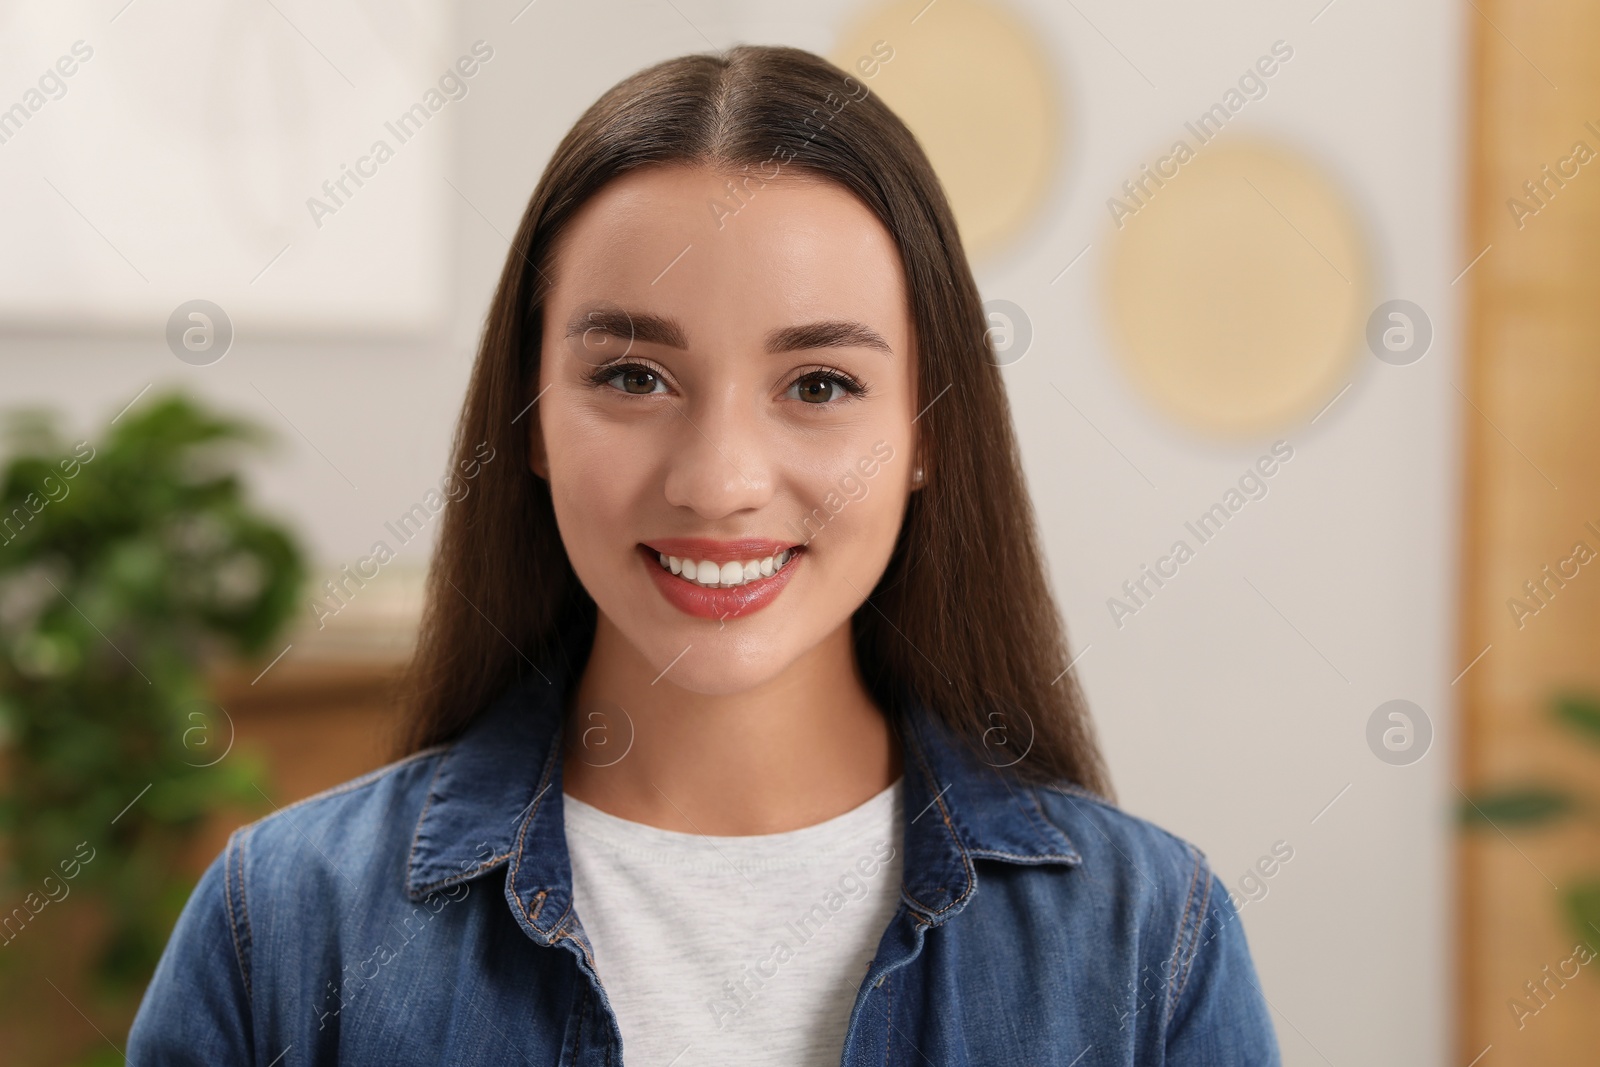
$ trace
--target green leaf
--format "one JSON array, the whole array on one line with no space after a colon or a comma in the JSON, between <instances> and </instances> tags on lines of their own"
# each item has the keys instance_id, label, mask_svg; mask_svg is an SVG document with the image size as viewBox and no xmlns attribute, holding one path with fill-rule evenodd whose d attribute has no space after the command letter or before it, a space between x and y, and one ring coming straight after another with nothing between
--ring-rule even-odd
<instances>
[{"instance_id":1,"label":"green leaf","mask_svg":"<svg viewBox=\"0 0 1600 1067\"><path fill-rule=\"evenodd\" d=\"M1552 704L1552 711L1558 721L1593 744L1600 745L1600 698L1586 694L1564 694L1555 698Z\"/></svg>"},{"instance_id":2,"label":"green leaf","mask_svg":"<svg viewBox=\"0 0 1600 1067\"><path fill-rule=\"evenodd\" d=\"M0 413L0 516L22 508L0 547L0 751L6 766L0 782L0 887L36 887L46 875L73 867L74 893L96 894L107 910L106 927L98 934L99 984L134 988L148 976L189 888L179 863L209 812L241 805L253 811L264 802L252 782L267 781L262 763L242 750L200 767L188 709L207 699L205 657L228 644L247 652L273 647L296 609L307 566L292 530L251 503L241 466L248 450L272 439L260 428L175 393L144 398L90 442L67 443L49 412Z\"/></svg>"},{"instance_id":3,"label":"green leaf","mask_svg":"<svg viewBox=\"0 0 1600 1067\"><path fill-rule=\"evenodd\" d=\"M124 1067L126 1061L121 1055L111 1049L107 1049L103 1047L93 1048L81 1059L74 1061L72 1067Z\"/></svg>"},{"instance_id":4,"label":"green leaf","mask_svg":"<svg viewBox=\"0 0 1600 1067\"><path fill-rule=\"evenodd\" d=\"M1459 807L1460 821L1467 826L1526 827L1544 824L1563 818L1576 807L1576 800L1570 794L1552 787L1534 785L1488 791L1466 798Z\"/></svg>"},{"instance_id":5,"label":"green leaf","mask_svg":"<svg viewBox=\"0 0 1600 1067\"><path fill-rule=\"evenodd\" d=\"M1570 886L1563 894L1563 903L1569 929L1577 938L1592 947L1600 947L1600 881L1593 880Z\"/></svg>"}]
</instances>

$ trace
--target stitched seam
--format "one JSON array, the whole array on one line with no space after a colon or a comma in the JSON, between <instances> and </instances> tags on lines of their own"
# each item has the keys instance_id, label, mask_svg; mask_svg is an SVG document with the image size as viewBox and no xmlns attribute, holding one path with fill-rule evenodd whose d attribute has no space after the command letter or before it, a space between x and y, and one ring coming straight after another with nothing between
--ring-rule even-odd
<instances>
[{"instance_id":1,"label":"stitched seam","mask_svg":"<svg viewBox=\"0 0 1600 1067\"><path fill-rule=\"evenodd\" d=\"M1189 938L1189 917L1196 887L1198 883L1200 866L1197 857L1186 892L1186 897L1179 918L1171 955L1173 966L1168 976L1166 992L1169 1006L1178 983L1179 975L1184 972L1189 964L1189 959L1184 957L1184 950Z\"/></svg>"},{"instance_id":2,"label":"stitched seam","mask_svg":"<svg viewBox=\"0 0 1600 1067\"><path fill-rule=\"evenodd\" d=\"M1166 1004L1164 1008L1163 1031L1169 1026L1177 1001L1184 989L1198 950L1198 927L1191 918L1194 912L1191 906L1195 904L1195 890L1201 879L1201 874L1204 867L1203 856L1191 846L1190 851L1195 861L1188 892L1180 920L1178 940L1174 955L1186 941L1189 945L1189 951L1182 961L1180 970L1169 978ZM1210 886L1207 879L1205 889L1200 899L1199 911L1203 913L1205 902L1209 900Z\"/></svg>"},{"instance_id":3,"label":"stitched seam","mask_svg":"<svg viewBox=\"0 0 1600 1067\"><path fill-rule=\"evenodd\" d=\"M244 877L245 857L245 846L246 838L241 836L239 844L239 894L240 904L243 911L245 935L245 943L253 953L253 925L250 919L248 907L248 895L246 890ZM248 959L245 967L248 971Z\"/></svg>"},{"instance_id":4,"label":"stitched seam","mask_svg":"<svg viewBox=\"0 0 1600 1067\"><path fill-rule=\"evenodd\" d=\"M242 954L239 944L233 897L233 834L230 838L224 851L225 868L224 872L225 906L230 928L230 932L235 949L236 961L241 971L241 976L249 995L249 983L243 972Z\"/></svg>"},{"instance_id":5,"label":"stitched seam","mask_svg":"<svg viewBox=\"0 0 1600 1067\"><path fill-rule=\"evenodd\" d=\"M513 896L518 900L529 923L537 927L536 917L542 906L546 891L541 889L536 897L537 905L533 913L529 913L527 905L522 899L521 894L515 889L528 834L534 812L537 812L537 800L534 807L520 829L517 851L510 873Z\"/></svg>"},{"instance_id":6,"label":"stitched seam","mask_svg":"<svg viewBox=\"0 0 1600 1067\"><path fill-rule=\"evenodd\" d=\"M539 811L563 743L564 730L559 726L554 735L551 751L546 762L531 809L522 824L516 855L510 875L513 894L521 903L521 896L515 889L529 831ZM530 915L525 902L521 907L531 926L537 927L537 917L542 908L547 893L542 888L536 897L539 906Z\"/></svg>"},{"instance_id":7,"label":"stitched seam","mask_svg":"<svg viewBox=\"0 0 1600 1067\"><path fill-rule=\"evenodd\" d=\"M1192 922L1193 934L1191 938L1191 949L1183 972L1177 984L1174 997L1180 997L1185 989L1202 945L1200 938L1212 890L1212 880L1208 875L1200 879L1204 889L1196 899ZM1204 857L1197 851L1197 865L1204 876Z\"/></svg>"},{"instance_id":8,"label":"stitched seam","mask_svg":"<svg viewBox=\"0 0 1600 1067\"><path fill-rule=\"evenodd\" d=\"M892 1062L892 1055L891 1044L893 1031L892 1016L892 976L885 975L885 1018L886 1022L885 1041L885 1067Z\"/></svg>"},{"instance_id":9,"label":"stitched seam","mask_svg":"<svg viewBox=\"0 0 1600 1067\"><path fill-rule=\"evenodd\" d=\"M944 804L936 781L922 751L920 739L913 728L912 745L913 754L934 792L934 802L938 807L947 830L963 858L963 871L967 884L962 893L954 897L950 903L943 908L935 910L912 897L902 889L902 895L905 899L933 917L941 914L957 906L970 892L973 882L972 866L970 856L959 836L954 829L949 813Z\"/></svg>"},{"instance_id":10,"label":"stitched seam","mask_svg":"<svg viewBox=\"0 0 1600 1067\"><path fill-rule=\"evenodd\" d=\"M507 852L487 860L477 868L459 873L436 881L419 886L410 891L411 895L418 896L425 895L447 886L470 880L504 862L511 857L511 853Z\"/></svg>"},{"instance_id":11,"label":"stitched seam","mask_svg":"<svg viewBox=\"0 0 1600 1067\"><path fill-rule=\"evenodd\" d=\"M1030 861L1059 860L1069 861L1081 858L1073 854L1047 853L1035 853L1019 854L993 849L974 849L969 854L974 857L1016 860L1025 862Z\"/></svg>"},{"instance_id":12,"label":"stitched seam","mask_svg":"<svg viewBox=\"0 0 1600 1067\"><path fill-rule=\"evenodd\" d=\"M557 928L566 923L569 917L573 917L575 913L575 893L570 901L567 908L557 920L553 923Z\"/></svg>"},{"instance_id":13,"label":"stitched seam","mask_svg":"<svg viewBox=\"0 0 1600 1067\"><path fill-rule=\"evenodd\" d=\"M240 942L233 898L235 877L234 866L234 853L238 834L236 830L230 837L224 853L224 875L225 903L238 966L248 999L253 1000L250 974ZM237 876L240 888L240 898L243 902L242 882L243 877L241 856L240 869ZM248 920L246 916L247 932L248 934Z\"/></svg>"},{"instance_id":14,"label":"stitched seam","mask_svg":"<svg viewBox=\"0 0 1600 1067\"><path fill-rule=\"evenodd\" d=\"M449 758L449 752L440 759L433 775L430 779L425 801L417 822L410 848L408 852L407 873L408 881L415 868L415 857L422 829L434 798L436 783Z\"/></svg>"},{"instance_id":15,"label":"stitched seam","mask_svg":"<svg viewBox=\"0 0 1600 1067\"><path fill-rule=\"evenodd\" d=\"M592 957L581 941L572 933L570 926L563 926L555 937L555 942L565 939L570 940L577 946L591 969L599 972ZM572 912L571 907L562 917L563 922Z\"/></svg>"}]
</instances>

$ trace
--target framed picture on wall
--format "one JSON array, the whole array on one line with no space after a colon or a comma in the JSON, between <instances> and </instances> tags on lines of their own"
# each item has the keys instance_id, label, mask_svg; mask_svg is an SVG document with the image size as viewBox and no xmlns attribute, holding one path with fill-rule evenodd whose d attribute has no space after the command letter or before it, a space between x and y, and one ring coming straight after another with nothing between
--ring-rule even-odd
<instances>
[{"instance_id":1,"label":"framed picture on wall","mask_svg":"<svg viewBox=\"0 0 1600 1067\"><path fill-rule=\"evenodd\" d=\"M0 18L0 67L12 74L0 88L0 190L8 209L7 240L0 242L0 327L143 332L187 300L211 300L259 333L399 334L427 330L442 320L448 297L448 220L456 205L445 167L466 100L494 58L493 42L459 42L443 0L359 0L330 4L299 0L224 5L195 0L120 5L67 0L47 5L12 5Z\"/></svg>"}]
</instances>

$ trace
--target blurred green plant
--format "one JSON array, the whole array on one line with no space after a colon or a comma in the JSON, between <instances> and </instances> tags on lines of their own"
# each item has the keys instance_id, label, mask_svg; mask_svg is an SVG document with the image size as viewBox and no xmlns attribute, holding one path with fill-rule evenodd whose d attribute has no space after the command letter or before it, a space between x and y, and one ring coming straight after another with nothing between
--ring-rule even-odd
<instances>
[{"instance_id":1,"label":"blurred green plant","mask_svg":"<svg viewBox=\"0 0 1600 1067\"><path fill-rule=\"evenodd\" d=\"M4 947L26 936L31 917L79 892L99 898L109 922L93 973L105 993L128 992L147 980L193 882L182 874L181 856L209 811L227 803L262 806L262 768L244 753L231 753L232 723L208 698L204 669L220 652L247 655L263 651L285 626L305 577L302 554L286 529L252 508L236 470L244 450L268 441L260 427L212 412L180 394L169 394L119 416L98 443L65 444L50 413L31 410L10 413L3 422L6 461L0 479L0 964L17 956Z\"/></svg>"},{"instance_id":2,"label":"blurred green plant","mask_svg":"<svg viewBox=\"0 0 1600 1067\"><path fill-rule=\"evenodd\" d=\"M1498 786L1465 797L1459 808L1460 823L1470 830L1511 830L1541 828L1574 818L1600 819L1600 798L1547 783L1532 782ZM1600 870L1576 880L1563 879L1560 901L1564 922L1571 933L1590 945L1600 944ZM1600 696L1565 692L1553 698L1548 709L1556 723L1600 752Z\"/></svg>"}]
</instances>

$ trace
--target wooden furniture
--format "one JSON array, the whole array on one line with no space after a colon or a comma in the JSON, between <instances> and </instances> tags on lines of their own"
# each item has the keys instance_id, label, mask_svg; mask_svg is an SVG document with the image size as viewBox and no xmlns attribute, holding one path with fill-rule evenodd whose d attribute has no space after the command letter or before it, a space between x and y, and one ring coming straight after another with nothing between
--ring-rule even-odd
<instances>
[{"instance_id":1,"label":"wooden furniture","mask_svg":"<svg viewBox=\"0 0 1600 1067\"><path fill-rule=\"evenodd\" d=\"M1554 724L1547 703L1558 688L1600 690L1600 559L1545 593L1535 615L1517 611L1513 600L1532 606L1524 582L1540 583L1581 542L1600 553L1600 207L1600 67L1592 56L1600 37L1600 8L1570 0L1478 0L1465 15L1471 37L1467 245L1461 265L1482 254L1462 278L1469 361L1459 385L1466 452L1459 662L1463 714L1458 785L1463 790L1541 780L1600 797L1600 752ZM1559 890L1600 874L1600 821L1571 819L1548 829L1464 834L1459 849L1459 973L1456 1064L1495 1067L1592 1063L1600 1040L1600 959L1583 966L1575 978L1549 979L1572 954L1576 939L1562 913ZM1589 161L1572 158L1581 141ZM1588 943L1600 952L1600 931Z\"/></svg>"},{"instance_id":2,"label":"wooden furniture","mask_svg":"<svg viewBox=\"0 0 1600 1067\"><path fill-rule=\"evenodd\" d=\"M191 861L197 875L223 847L230 832L239 825L376 768L394 758L392 746L399 710L397 691L402 663L392 659L296 662L288 657L251 685L260 664L230 668L217 676L214 685L216 703L227 712L233 728L233 755L249 753L264 760L269 778L259 784L263 795L258 809L247 811L231 809L214 812L205 833L197 839Z\"/></svg>"}]
</instances>

